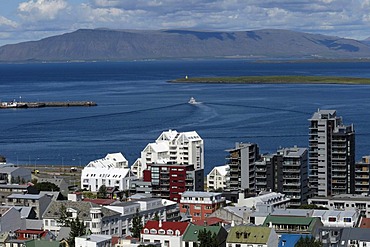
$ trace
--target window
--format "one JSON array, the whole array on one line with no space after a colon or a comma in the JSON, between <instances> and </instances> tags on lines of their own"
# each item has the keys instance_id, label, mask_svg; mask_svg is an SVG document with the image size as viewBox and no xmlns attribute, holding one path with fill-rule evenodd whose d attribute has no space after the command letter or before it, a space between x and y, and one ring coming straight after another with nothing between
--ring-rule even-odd
<instances>
[{"instance_id":1,"label":"window","mask_svg":"<svg viewBox=\"0 0 370 247\"><path fill-rule=\"evenodd\" d=\"M336 218L334 217L329 217L328 220L330 222L336 222Z\"/></svg>"},{"instance_id":2,"label":"window","mask_svg":"<svg viewBox=\"0 0 370 247\"><path fill-rule=\"evenodd\" d=\"M346 217L345 219L344 217L344 222L350 223L351 222L351 218Z\"/></svg>"}]
</instances>

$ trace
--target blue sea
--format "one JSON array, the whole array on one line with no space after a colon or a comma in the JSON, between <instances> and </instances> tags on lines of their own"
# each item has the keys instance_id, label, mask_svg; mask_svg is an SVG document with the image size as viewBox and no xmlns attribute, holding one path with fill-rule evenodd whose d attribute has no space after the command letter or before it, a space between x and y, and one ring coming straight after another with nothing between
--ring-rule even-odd
<instances>
[{"instance_id":1,"label":"blue sea","mask_svg":"<svg viewBox=\"0 0 370 247\"><path fill-rule=\"evenodd\" d=\"M345 124L354 124L356 132L356 160L370 153L370 85L306 85L302 84L286 85L266 84L262 85L218 84L174 84L167 81L185 76L194 77L257 75L319 75L365 77L370 77L370 63L256 63L240 60L201 60L197 61L147 61L125 62L69 63L22 64L0 64L0 101L16 100L29 101L94 101L99 105L94 107L45 108L29 109L0 109L0 155L4 155L10 163L22 165L86 165L89 161L104 157L107 153L122 152L131 165L140 155L141 151L149 142L153 142L164 130L173 129L179 131L197 131L205 142L205 172L208 173L214 166L225 164L226 149L234 147L236 142L253 142L258 144L261 153L274 152L279 148L297 146L308 147L308 120L317 109L335 109ZM186 102L192 97L203 104L191 105Z\"/></svg>"}]
</instances>

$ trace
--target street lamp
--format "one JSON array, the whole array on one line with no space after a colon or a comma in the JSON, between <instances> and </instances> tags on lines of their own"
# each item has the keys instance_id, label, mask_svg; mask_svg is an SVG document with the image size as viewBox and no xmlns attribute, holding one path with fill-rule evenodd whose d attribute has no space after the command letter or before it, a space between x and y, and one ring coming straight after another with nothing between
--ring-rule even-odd
<instances>
[{"instance_id":1,"label":"street lamp","mask_svg":"<svg viewBox=\"0 0 370 247\"><path fill-rule=\"evenodd\" d=\"M40 159L40 158L37 157L34 162L34 171L36 175L36 161Z\"/></svg>"}]
</instances>

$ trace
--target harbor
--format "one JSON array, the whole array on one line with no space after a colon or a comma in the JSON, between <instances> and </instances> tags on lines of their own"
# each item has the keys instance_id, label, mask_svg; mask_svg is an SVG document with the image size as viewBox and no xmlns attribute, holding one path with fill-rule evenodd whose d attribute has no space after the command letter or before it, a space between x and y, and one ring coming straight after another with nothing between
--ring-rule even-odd
<instances>
[{"instance_id":1,"label":"harbor","mask_svg":"<svg viewBox=\"0 0 370 247\"><path fill-rule=\"evenodd\" d=\"M52 107L84 107L97 106L96 102L90 101L55 101L47 102L22 102L13 101L9 102L1 102L0 107L0 109L19 108L33 108Z\"/></svg>"}]
</instances>

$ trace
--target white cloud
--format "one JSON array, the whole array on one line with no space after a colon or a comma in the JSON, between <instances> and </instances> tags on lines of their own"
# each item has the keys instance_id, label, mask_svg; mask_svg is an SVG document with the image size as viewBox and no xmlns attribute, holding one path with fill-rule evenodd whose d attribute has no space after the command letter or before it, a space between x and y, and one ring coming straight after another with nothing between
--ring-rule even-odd
<instances>
[{"instance_id":1,"label":"white cloud","mask_svg":"<svg viewBox=\"0 0 370 247\"><path fill-rule=\"evenodd\" d=\"M56 19L58 15L62 10L66 9L68 5L66 0L30 0L26 2L24 2L19 4L18 9L19 12L22 17L26 19L31 21L52 20Z\"/></svg>"},{"instance_id":2,"label":"white cloud","mask_svg":"<svg viewBox=\"0 0 370 247\"><path fill-rule=\"evenodd\" d=\"M5 27L3 26L7 27L16 28L18 27L18 23L17 23L2 16L0 16L0 28L1 26Z\"/></svg>"}]
</instances>

